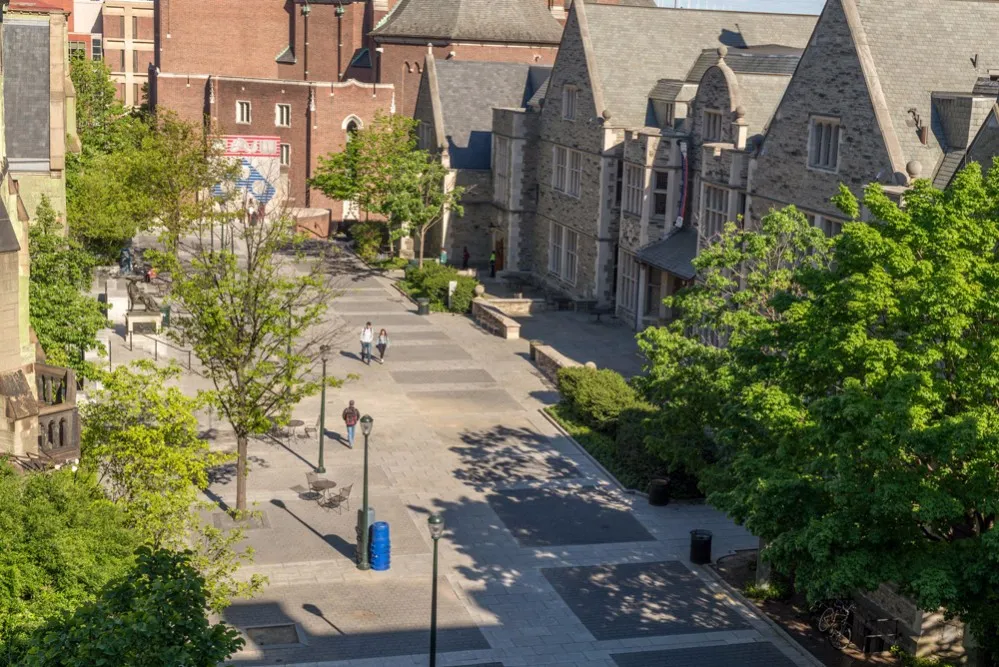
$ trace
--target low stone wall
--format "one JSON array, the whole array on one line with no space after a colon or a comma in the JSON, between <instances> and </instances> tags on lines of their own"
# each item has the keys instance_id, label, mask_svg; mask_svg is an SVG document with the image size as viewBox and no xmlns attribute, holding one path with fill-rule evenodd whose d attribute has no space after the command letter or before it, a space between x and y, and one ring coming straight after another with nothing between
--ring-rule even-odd
<instances>
[{"instance_id":1,"label":"low stone wall","mask_svg":"<svg viewBox=\"0 0 999 667\"><path fill-rule=\"evenodd\" d=\"M489 301L482 298L475 298L472 304L472 316L479 325L496 335L506 339L520 339L520 324L492 306Z\"/></svg>"},{"instance_id":2,"label":"low stone wall","mask_svg":"<svg viewBox=\"0 0 999 667\"><path fill-rule=\"evenodd\" d=\"M534 313L546 310L546 303L544 299L512 298L491 298L488 303L504 314L511 317L528 316Z\"/></svg>"},{"instance_id":3,"label":"low stone wall","mask_svg":"<svg viewBox=\"0 0 999 667\"><path fill-rule=\"evenodd\" d=\"M582 365L560 353L553 347L532 341L530 347L530 355L535 364L545 377L550 380L553 384L557 384L557 376L558 372L561 368L578 366Z\"/></svg>"}]
</instances>

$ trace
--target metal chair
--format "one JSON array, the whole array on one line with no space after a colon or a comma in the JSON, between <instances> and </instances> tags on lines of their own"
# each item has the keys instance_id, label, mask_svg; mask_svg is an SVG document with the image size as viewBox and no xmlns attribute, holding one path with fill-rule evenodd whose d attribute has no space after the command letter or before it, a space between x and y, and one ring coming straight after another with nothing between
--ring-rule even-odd
<instances>
[{"instance_id":1,"label":"metal chair","mask_svg":"<svg viewBox=\"0 0 999 667\"><path fill-rule=\"evenodd\" d=\"M353 484L342 488L337 494L329 497L327 499L323 504L327 509L336 509L338 514L342 513L345 504L349 511L349 499L353 485Z\"/></svg>"}]
</instances>

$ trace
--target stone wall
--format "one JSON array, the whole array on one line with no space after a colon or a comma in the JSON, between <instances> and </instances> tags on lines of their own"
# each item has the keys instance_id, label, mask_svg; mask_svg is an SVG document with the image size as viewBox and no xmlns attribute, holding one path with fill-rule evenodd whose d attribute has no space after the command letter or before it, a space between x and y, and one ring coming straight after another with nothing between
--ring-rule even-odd
<instances>
[{"instance_id":1,"label":"stone wall","mask_svg":"<svg viewBox=\"0 0 999 667\"><path fill-rule=\"evenodd\" d=\"M505 315L486 300L480 297L473 300L472 307L472 317L478 324L495 335L505 339L520 339L520 324Z\"/></svg>"},{"instance_id":2,"label":"stone wall","mask_svg":"<svg viewBox=\"0 0 999 667\"><path fill-rule=\"evenodd\" d=\"M758 158L750 193L753 198L752 215L754 222L767 213L756 206L756 195L783 204L793 203L809 211L838 218L842 216L829 201L842 181L858 196L866 184L875 181L890 183L894 178L894 171L875 114L859 58L840 2L829 2L777 110ZM835 173L808 168L810 120L813 115L840 118L839 170ZM923 165L927 173L934 165Z\"/></svg>"},{"instance_id":3,"label":"stone wall","mask_svg":"<svg viewBox=\"0 0 999 667\"><path fill-rule=\"evenodd\" d=\"M530 350L531 357L535 364L541 372L548 380L557 385L557 379L558 371L562 368L579 366L582 365L560 353L553 347L541 344L537 346L532 340Z\"/></svg>"},{"instance_id":4,"label":"stone wall","mask_svg":"<svg viewBox=\"0 0 999 667\"><path fill-rule=\"evenodd\" d=\"M529 316L535 313L547 310L547 305L545 299L513 298L493 298L488 300L489 304L502 313L510 317L514 317Z\"/></svg>"}]
</instances>

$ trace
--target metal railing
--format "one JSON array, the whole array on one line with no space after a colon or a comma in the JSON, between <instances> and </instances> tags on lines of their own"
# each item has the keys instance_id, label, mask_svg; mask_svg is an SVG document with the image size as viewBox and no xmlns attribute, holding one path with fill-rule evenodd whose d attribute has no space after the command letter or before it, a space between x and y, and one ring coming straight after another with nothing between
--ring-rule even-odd
<instances>
[{"instance_id":1,"label":"metal railing","mask_svg":"<svg viewBox=\"0 0 999 667\"><path fill-rule=\"evenodd\" d=\"M186 370L193 370L192 363L192 351L159 339L150 335L141 333L137 334L128 331L129 350L134 352L134 345L133 336L137 335L153 341L154 360L158 361L160 354L160 346L164 346L168 350L174 350L186 356L187 361Z\"/></svg>"}]
</instances>

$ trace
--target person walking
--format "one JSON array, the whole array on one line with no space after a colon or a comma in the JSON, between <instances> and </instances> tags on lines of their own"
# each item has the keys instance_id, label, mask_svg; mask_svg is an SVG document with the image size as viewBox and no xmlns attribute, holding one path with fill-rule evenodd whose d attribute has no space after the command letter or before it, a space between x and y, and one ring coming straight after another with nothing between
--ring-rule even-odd
<instances>
[{"instance_id":1,"label":"person walking","mask_svg":"<svg viewBox=\"0 0 999 667\"><path fill-rule=\"evenodd\" d=\"M462 261L462 269L467 271L469 263L470 254L468 249L466 245L463 250Z\"/></svg>"},{"instance_id":2,"label":"person walking","mask_svg":"<svg viewBox=\"0 0 999 667\"><path fill-rule=\"evenodd\" d=\"M386 329L382 328L378 334L377 343L377 348L380 355L379 362L383 364L384 362L385 352L389 344L389 338Z\"/></svg>"},{"instance_id":3,"label":"person walking","mask_svg":"<svg viewBox=\"0 0 999 667\"><path fill-rule=\"evenodd\" d=\"M348 406L343 412L342 417L345 423L347 432L348 446L349 448L353 448L356 425L360 419L360 414L355 405L354 400L350 400Z\"/></svg>"},{"instance_id":4,"label":"person walking","mask_svg":"<svg viewBox=\"0 0 999 667\"><path fill-rule=\"evenodd\" d=\"M489 257L490 275L491 279L496 277L496 255L495 251L492 251Z\"/></svg>"},{"instance_id":5,"label":"person walking","mask_svg":"<svg viewBox=\"0 0 999 667\"><path fill-rule=\"evenodd\" d=\"M367 322L360 335L361 349L361 360L370 365L372 353L372 344L374 340L374 335L371 322Z\"/></svg>"}]
</instances>

